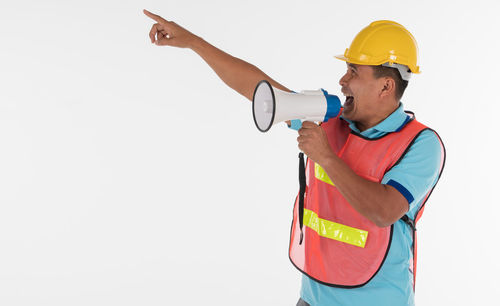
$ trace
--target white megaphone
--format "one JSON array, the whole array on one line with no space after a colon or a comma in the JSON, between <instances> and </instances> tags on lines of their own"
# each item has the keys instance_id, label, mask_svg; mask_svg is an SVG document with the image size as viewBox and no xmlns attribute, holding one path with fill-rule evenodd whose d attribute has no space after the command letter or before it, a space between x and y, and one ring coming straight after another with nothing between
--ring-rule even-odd
<instances>
[{"instance_id":1,"label":"white megaphone","mask_svg":"<svg viewBox=\"0 0 500 306\"><path fill-rule=\"evenodd\" d=\"M303 91L299 93L292 93L283 91L272 87L268 81L263 80L258 83L255 89L253 97L253 104L252 108L254 121L258 129L262 132L267 132L275 123L297 119L320 122L324 122L331 118L335 117L339 114L341 106L340 100L337 96L328 94L325 90Z\"/></svg>"}]
</instances>

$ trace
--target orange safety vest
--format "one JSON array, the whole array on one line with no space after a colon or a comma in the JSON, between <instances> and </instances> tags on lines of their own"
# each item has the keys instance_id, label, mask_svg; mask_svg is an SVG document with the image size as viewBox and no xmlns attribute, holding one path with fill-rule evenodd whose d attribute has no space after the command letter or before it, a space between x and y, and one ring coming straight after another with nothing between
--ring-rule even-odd
<instances>
[{"instance_id":1,"label":"orange safety vest","mask_svg":"<svg viewBox=\"0 0 500 306\"><path fill-rule=\"evenodd\" d=\"M321 166L309 160L306 167L300 171L301 188L295 202L289 249L289 256L294 266L311 278L325 285L346 288L356 288L367 284L381 268L388 253L392 238L394 225L381 228L355 210L340 193ZM415 120L412 113L411 120L398 131L390 133L378 138L368 139L350 130L348 123L339 118L333 118L320 126L325 130L332 150L358 175L368 180L380 183L384 175L401 160L414 141L423 130L432 130ZM414 221L405 215L402 220L413 228L414 276L416 272L416 242L415 223L422 214L424 205L432 190L425 197L422 205ZM440 138L436 133L443 149L440 176L444 165L444 147Z\"/></svg>"}]
</instances>

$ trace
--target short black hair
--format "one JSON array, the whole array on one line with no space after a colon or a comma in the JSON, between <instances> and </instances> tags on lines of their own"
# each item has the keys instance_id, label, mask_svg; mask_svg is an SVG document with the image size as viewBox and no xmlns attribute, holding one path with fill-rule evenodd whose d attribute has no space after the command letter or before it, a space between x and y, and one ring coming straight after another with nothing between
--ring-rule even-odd
<instances>
[{"instance_id":1,"label":"short black hair","mask_svg":"<svg viewBox=\"0 0 500 306\"><path fill-rule=\"evenodd\" d=\"M395 96L398 101L400 100L408 84L408 81L402 79L401 74L400 74L398 69L380 65L376 66L372 66L373 68L373 74L375 78L388 77L392 78L395 82Z\"/></svg>"}]
</instances>

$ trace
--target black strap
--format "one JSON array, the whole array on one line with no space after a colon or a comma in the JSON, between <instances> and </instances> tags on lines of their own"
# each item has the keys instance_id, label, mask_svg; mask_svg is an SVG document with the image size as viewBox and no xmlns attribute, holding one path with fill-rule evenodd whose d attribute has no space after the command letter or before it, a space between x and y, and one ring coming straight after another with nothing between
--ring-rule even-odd
<instances>
[{"instance_id":1,"label":"black strap","mask_svg":"<svg viewBox=\"0 0 500 306\"><path fill-rule=\"evenodd\" d=\"M414 283L413 288L415 292L415 288L416 276L415 278L416 268L415 250L416 244L416 225L414 220L410 218L405 214L400 219L408 225L412 230L412 241L413 241L412 245L413 263Z\"/></svg>"},{"instance_id":2,"label":"black strap","mask_svg":"<svg viewBox=\"0 0 500 306\"><path fill-rule=\"evenodd\" d=\"M408 225L409 225L412 230L415 231L416 231L416 228L414 220L410 219L406 214L402 216L401 219L404 222Z\"/></svg>"},{"instance_id":3,"label":"black strap","mask_svg":"<svg viewBox=\"0 0 500 306\"><path fill-rule=\"evenodd\" d=\"M300 185L299 196L299 209L298 213L299 215L300 237L299 244L302 244L303 236L303 227L304 205L304 196L306 188L306 177L305 170L304 153L300 152L299 155L299 181Z\"/></svg>"}]
</instances>

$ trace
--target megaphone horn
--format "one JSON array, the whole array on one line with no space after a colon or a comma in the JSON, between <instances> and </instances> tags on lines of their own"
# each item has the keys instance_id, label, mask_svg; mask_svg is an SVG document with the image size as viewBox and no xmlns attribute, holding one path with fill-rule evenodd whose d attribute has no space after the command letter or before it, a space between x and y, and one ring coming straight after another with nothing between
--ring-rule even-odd
<instances>
[{"instance_id":1,"label":"megaphone horn","mask_svg":"<svg viewBox=\"0 0 500 306\"><path fill-rule=\"evenodd\" d=\"M340 99L334 95L330 95L323 89L311 91L303 91L299 93L286 92L273 87L266 80L262 80L257 85L254 91L252 107L253 118L257 128L262 132L267 132L275 123L291 120L298 119L310 121L317 121L324 122L331 118L335 117L339 114L341 106Z\"/></svg>"}]
</instances>

